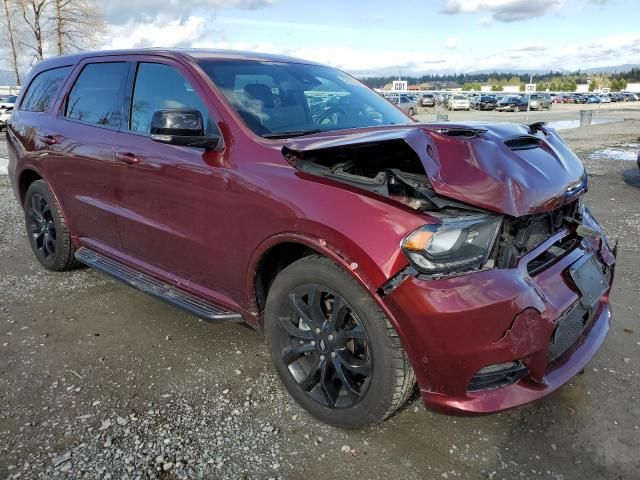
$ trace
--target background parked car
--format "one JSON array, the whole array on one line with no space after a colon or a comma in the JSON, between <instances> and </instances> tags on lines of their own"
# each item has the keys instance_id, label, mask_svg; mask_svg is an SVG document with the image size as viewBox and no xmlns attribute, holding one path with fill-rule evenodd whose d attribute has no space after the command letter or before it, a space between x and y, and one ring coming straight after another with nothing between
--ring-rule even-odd
<instances>
[{"instance_id":1,"label":"background parked car","mask_svg":"<svg viewBox=\"0 0 640 480\"><path fill-rule=\"evenodd\" d=\"M601 103L601 98L597 95L591 95L587 97L586 102L586 103L590 104L594 104L594 103L598 104Z\"/></svg>"},{"instance_id":2,"label":"background parked car","mask_svg":"<svg viewBox=\"0 0 640 480\"><path fill-rule=\"evenodd\" d=\"M581 104L586 104L587 102L587 97L584 95L580 93L577 93L573 94L574 99L574 103Z\"/></svg>"},{"instance_id":3,"label":"background parked car","mask_svg":"<svg viewBox=\"0 0 640 480\"><path fill-rule=\"evenodd\" d=\"M482 95L473 98L471 102L471 107L477 110L491 110L495 109L497 102L497 98L492 95Z\"/></svg>"},{"instance_id":4,"label":"background parked car","mask_svg":"<svg viewBox=\"0 0 640 480\"><path fill-rule=\"evenodd\" d=\"M551 97L547 94L531 94L529 97L529 106L530 110L538 110L547 109L547 110L551 109L551 102L552 104ZM525 96L525 103L527 99Z\"/></svg>"},{"instance_id":5,"label":"background parked car","mask_svg":"<svg viewBox=\"0 0 640 480\"><path fill-rule=\"evenodd\" d=\"M13 108L8 108L0 110L0 130L1 130L6 127L7 124L13 112Z\"/></svg>"},{"instance_id":6,"label":"background parked car","mask_svg":"<svg viewBox=\"0 0 640 480\"><path fill-rule=\"evenodd\" d=\"M417 109L417 102L407 95L402 95L399 97L397 97L391 100L393 104L394 104L407 115L412 116L416 113Z\"/></svg>"},{"instance_id":7,"label":"background parked car","mask_svg":"<svg viewBox=\"0 0 640 480\"><path fill-rule=\"evenodd\" d=\"M17 97L18 96L11 96L0 100L0 130L6 127L7 123L13 112L13 110Z\"/></svg>"},{"instance_id":8,"label":"background parked car","mask_svg":"<svg viewBox=\"0 0 640 480\"><path fill-rule=\"evenodd\" d=\"M13 108L17 99L17 96L10 96L5 98L0 101L0 110L6 109L9 108Z\"/></svg>"},{"instance_id":9,"label":"background parked car","mask_svg":"<svg viewBox=\"0 0 640 480\"><path fill-rule=\"evenodd\" d=\"M436 103L435 95L433 94L423 94L421 98L420 99L420 106L425 107L434 107Z\"/></svg>"},{"instance_id":10,"label":"background parked car","mask_svg":"<svg viewBox=\"0 0 640 480\"><path fill-rule=\"evenodd\" d=\"M456 110L470 110L470 101L466 96L462 95L454 95L449 98L448 105L448 109L453 111Z\"/></svg>"},{"instance_id":11,"label":"background parked car","mask_svg":"<svg viewBox=\"0 0 640 480\"><path fill-rule=\"evenodd\" d=\"M599 96L600 98L600 103L611 103L611 97L608 95L604 94Z\"/></svg>"},{"instance_id":12,"label":"background parked car","mask_svg":"<svg viewBox=\"0 0 640 480\"><path fill-rule=\"evenodd\" d=\"M496 107L496 111L523 111L527 109L527 102L525 98L519 95L514 95L510 96L506 96L497 102Z\"/></svg>"}]
</instances>

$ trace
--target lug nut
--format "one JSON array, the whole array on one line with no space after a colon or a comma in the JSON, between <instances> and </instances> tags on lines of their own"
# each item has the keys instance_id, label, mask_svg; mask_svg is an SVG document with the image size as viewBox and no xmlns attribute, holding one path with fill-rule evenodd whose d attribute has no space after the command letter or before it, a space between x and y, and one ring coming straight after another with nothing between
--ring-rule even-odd
<instances>
[{"instance_id":1,"label":"lug nut","mask_svg":"<svg viewBox=\"0 0 640 480\"><path fill-rule=\"evenodd\" d=\"M316 342L312 340L311 343L312 346L315 346L316 344Z\"/></svg>"},{"instance_id":2,"label":"lug nut","mask_svg":"<svg viewBox=\"0 0 640 480\"><path fill-rule=\"evenodd\" d=\"M322 333L321 332L320 328L316 328L315 332L318 334Z\"/></svg>"},{"instance_id":3,"label":"lug nut","mask_svg":"<svg viewBox=\"0 0 640 480\"><path fill-rule=\"evenodd\" d=\"M325 360L325 356L324 355L320 355L320 357L319 357L321 361L324 361Z\"/></svg>"},{"instance_id":4,"label":"lug nut","mask_svg":"<svg viewBox=\"0 0 640 480\"><path fill-rule=\"evenodd\" d=\"M331 335L327 335L329 336L327 337L329 341L333 341L334 340L334 336L330 334Z\"/></svg>"},{"instance_id":5,"label":"lug nut","mask_svg":"<svg viewBox=\"0 0 640 480\"><path fill-rule=\"evenodd\" d=\"M331 352L331 357L335 358L336 357L336 353L335 352Z\"/></svg>"}]
</instances>

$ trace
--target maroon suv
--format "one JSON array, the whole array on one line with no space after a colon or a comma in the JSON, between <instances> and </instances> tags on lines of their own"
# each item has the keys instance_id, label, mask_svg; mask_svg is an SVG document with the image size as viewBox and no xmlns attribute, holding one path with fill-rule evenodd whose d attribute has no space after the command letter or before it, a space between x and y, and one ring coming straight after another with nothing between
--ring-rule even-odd
<instances>
[{"instance_id":1,"label":"maroon suv","mask_svg":"<svg viewBox=\"0 0 640 480\"><path fill-rule=\"evenodd\" d=\"M565 383L584 367L605 339L612 313L608 299L616 255L581 198L588 185L583 165L554 131L542 125L417 123L346 73L314 63L278 56L222 51L141 50L91 53L48 59L34 67L8 128L9 171L18 201L23 205L29 241L38 260L49 270L62 271L83 263L211 322L244 322L264 331L273 363L285 387L304 408L323 421L345 428L358 428L383 420L405 403L417 380L425 406L433 410L461 414L496 412L537 400Z\"/></svg>"}]
</instances>

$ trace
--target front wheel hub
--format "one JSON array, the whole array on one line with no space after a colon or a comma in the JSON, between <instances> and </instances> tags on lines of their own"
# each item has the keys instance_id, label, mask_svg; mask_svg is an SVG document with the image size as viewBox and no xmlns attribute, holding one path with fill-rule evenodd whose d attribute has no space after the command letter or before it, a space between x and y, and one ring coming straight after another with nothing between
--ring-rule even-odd
<instances>
[{"instance_id":1,"label":"front wheel hub","mask_svg":"<svg viewBox=\"0 0 640 480\"><path fill-rule=\"evenodd\" d=\"M282 359L298 385L305 393L315 401L331 408L348 408L358 403L363 397L369 387L373 368L370 342L362 324L355 311L345 299L329 288L315 284L304 284L290 292L286 304L282 306L279 322L280 327L278 337Z\"/></svg>"}]
</instances>

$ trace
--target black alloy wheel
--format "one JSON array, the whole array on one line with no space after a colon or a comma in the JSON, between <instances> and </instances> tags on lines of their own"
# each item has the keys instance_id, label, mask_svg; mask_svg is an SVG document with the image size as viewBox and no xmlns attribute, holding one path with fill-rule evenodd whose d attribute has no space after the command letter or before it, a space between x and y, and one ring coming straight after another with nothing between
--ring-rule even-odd
<instances>
[{"instance_id":1,"label":"black alloy wheel","mask_svg":"<svg viewBox=\"0 0 640 480\"><path fill-rule=\"evenodd\" d=\"M297 402L310 413L324 422L344 429L358 429L375 424L390 416L404 404L415 386L415 376L397 333L368 291L339 265L320 255L312 255L293 262L278 273L268 291L264 312L264 327L270 355L282 383Z\"/></svg>"},{"instance_id":2,"label":"black alloy wheel","mask_svg":"<svg viewBox=\"0 0 640 480\"><path fill-rule=\"evenodd\" d=\"M306 284L298 287L288 294L288 305L283 308L279 319L280 329L278 337L282 359L301 389L317 403L332 408L342 408L354 406L366 392L372 372L372 365L370 355L370 343L361 322L348 302L330 289L317 284Z\"/></svg>"},{"instance_id":3,"label":"black alloy wheel","mask_svg":"<svg viewBox=\"0 0 640 480\"><path fill-rule=\"evenodd\" d=\"M57 237L55 225L50 206L46 199L40 193L36 193L31 196L29 204L27 207L27 228L28 232L31 237L37 256L45 260L50 260L54 258L56 254L56 241Z\"/></svg>"},{"instance_id":4,"label":"black alloy wheel","mask_svg":"<svg viewBox=\"0 0 640 480\"><path fill-rule=\"evenodd\" d=\"M55 197L44 180L36 180L30 184L25 194L23 207L24 211L26 229L30 244L37 259L45 268L54 271L62 271L77 267L79 263L74 258L75 250L67 225Z\"/></svg>"}]
</instances>

